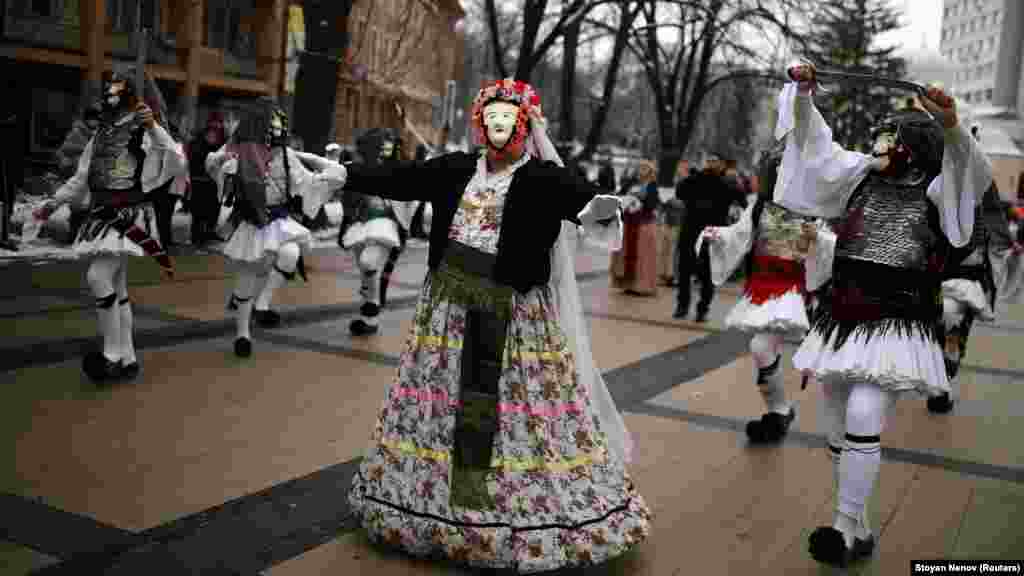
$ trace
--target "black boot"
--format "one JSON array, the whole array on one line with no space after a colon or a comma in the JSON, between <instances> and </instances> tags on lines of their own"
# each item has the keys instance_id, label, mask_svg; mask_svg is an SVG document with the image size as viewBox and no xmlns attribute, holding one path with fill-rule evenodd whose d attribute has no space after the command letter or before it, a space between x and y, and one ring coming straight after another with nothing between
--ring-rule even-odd
<instances>
[{"instance_id":1,"label":"black boot","mask_svg":"<svg viewBox=\"0 0 1024 576\"><path fill-rule=\"evenodd\" d=\"M748 422L746 428L746 432L749 439L752 443L777 443L781 441L787 433L789 428L795 417L795 410L791 407L788 414L784 415L776 412L770 412L765 414L758 420Z\"/></svg>"},{"instance_id":2,"label":"black boot","mask_svg":"<svg viewBox=\"0 0 1024 576\"><path fill-rule=\"evenodd\" d=\"M354 336L363 336L372 335L378 333L379 327L371 324L362 318L358 318L349 324L350 333ZM380 309L378 305L366 301L360 308L360 313L363 317L372 319L378 317Z\"/></svg>"},{"instance_id":3,"label":"black boot","mask_svg":"<svg viewBox=\"0 0 1024 576\"><path fill-rule=\"evenodd\" d=\"M710 305L698 305L696 317L694 322L701 323L705 323L707 320Z\"/></svg>"},{"instance_id":4,"label":"black boot","mask_svg":"<svg viewBox=\"0 0 1024 576\"><path fill-rule=\"evenodd\" d=\"M129 364L123 364L121 367L121 372L120 376L122 380L132 380L137 377L141 370L140 365L137 361Z\"/></svg>"},{"instance_id":5,"label":"black boot","mask_svg":"<svg viewBox=\"0 0 1024 576\"><path fill-rule=\"evenodd\" d=\"M238 337L234 343L234 352L237 357L242 358L247 358L251 356L252 352L252 347L250 339L242 337Z\"/></svg>"},{"instance_id":6,"label":"black boot","mask_svg":"<svg viewBox=\"0 0 1024 576\"><path fill-rule=\"evenodd\" d=\"M122 374L121 366L120 362L113 362L106 358L102 352L94 351L87 354L83 359L83 371L93 382L98 384L119 379Z\"/></svg>"},{"instance_id":7,"label":"black boot","mask_svg":"<svg viewBox=\"0 0 1024 576\"><path fill-rule=\"evenodd\" d=\"M929 412L937 414L945 414L952 411L954 404L949 393L944 393L938 396L927 398L927 407Z\"/></svg>"},{"instance_id":8,"label":"black boot","mask_svg":"<svg viewBox=\"0 0 1024 576\"><path fill-rule=\"evenodd\" d=\"M253 316L259 326L263 328L274 328L280 325L281 321L280 315L274 311L269 309L267 310L253 310Z\"/></svg>"},{"instance_id":9,"label":"black boot","mask_svg":"<svg viewBox=\"0 0 1024 576\"><path fill-rule=\"evenodd\" d=\"M855 561L868 557L872 554L875 543L874 538L870 536L867 540L855 539L852 548L847 548L842 533L834 528L830 527L819 527L809 536L809 552L816 561L833 566L844 567Z\"/></svg>"}]
</instances>

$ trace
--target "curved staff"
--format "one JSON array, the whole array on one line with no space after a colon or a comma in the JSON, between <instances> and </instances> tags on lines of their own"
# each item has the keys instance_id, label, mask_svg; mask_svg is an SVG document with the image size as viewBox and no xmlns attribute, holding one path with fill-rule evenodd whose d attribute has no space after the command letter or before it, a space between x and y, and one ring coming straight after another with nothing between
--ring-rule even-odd
<instances>
[{"instance_id":1,"label":"curved staff","mask_svg":"<svg viewBox=\"0 0 1024 576\"><path fill-rule=\"evenodd\" d=\"M576 289L572 254L575 226L564 221L596 226L599 220L619 218L619 199L600 195L588 181L562 167L544 129L538 98L530 85L508 79L482 88L474 101L472 121L483 150L480 155L455 152L424 161L377 167L351 165L346 186L403 201L431 201L435 211L430 241L429 267L395 383L389 387L369 448L353 480L349 501L370 537L419 556L440 555L477 567L509 568L526 573L596 563L621 554L647 536L651 514L624 467L630 451L629 437L593 361Z\"/></svg>"},{"instance_id":2,"label":"curved staff","mask_svg":"<svg viewBox=\"0 0 1024 576\"><path fill-rule=\"evenodd\" d=\"M810 292L819 286L814 279L819 260L830 256L827 250L817 250L819 236L825 235L821 243L827 243L828 232L814 223L815 218L801 215L772 202L778 164L781 160L781 148L766 153L760 164L762 186L757 199L746 208L737 222L728 227L706 227L696 241L695 253L701 253L702 244L707 240L712 282L717 286L724 284L742 263L746 268L744 293L725 319L725 326L752 334L750 349L755 364L754 380L768 411L759 419L747 423L746 433L752 443L774 443L782 440L796 417L796 407L786 400L781 364L783 344L787 337L802 339L810 327L807 311Z\"/></svg>"},{"instance_id":3,"label":"curved staff","mask_svg":"<svg viewBox=\"0 0 1024 576\"><path fill-rule=\"evenodd\" d=\"M845 217L835 242L830 292L816 311L812 329L794 357L794 366L822 383L834 427L829 447L837 456L838 503L832 526L817 528L809 538L810 553L819 562L842 565L870 554L875 542L864 510L876 483L880 466L880 440L887 408L898 392L936 393L949 390L942 351L943 339L939 307L942 270L951 248L967 244L974 228L975 207L992 182L991 165L958 121L954 101L937 88L930 88L922 102L929 113L913 109L886 120L876 132L873 156L844 150L832 140L832 133L809 98L815 84L814 65L802 64L788 70L795 81L781 90L776 135L787 141L773 200L789 209L825 218Z\"/></svg>"},{"instance_id":4,"label":"curved staff","mask_svg":"<svg viewBox=\"0 0 1024 576\"><path fill-rule=\"evenodd\" d=\"M227 308L236 312L236 336L234 351L237 357L249 357L252 353L250 322L253 316L262 327L273 327L280 323L280 315L269 307L275 291L298 273L303 276L302 249L312 244L312 233L297 221L303 214L312 219L335 190L344 183L345 169L341 165L312 154L300 157L296 151L286 145L288 133L287 118L282 109L269 98L261 98L252 104L252 109L246 111L227 145L206 157L206 170L221 187L227 174L235 171L237 179L231 222L235 227L223 248L224 255L237 265L236 282ZM301 161L309 161L317 173L310 172Z\"/></svg>"},{"instance_id":5,"label":"curved staff","mask_svg":"<svg viewBox=\"0 0 1024 576\"><path fill-rule=\"evenodd\" d=\"M161 244L151 194L187 173L187 164L180 146L158 122L146 101L160 102L156 84L148 77L141 95L134 87L129 73L115 73L105 82L99 125L79 157L76 173L58 189L54 199L37 210L35 217L44 221L60 206L90 197L90 213L76 235L73 250L77 256L93 257L85 277L95 297L103 349L87 354L83 360L83 370L93 381L102 382L135 377L140 371L133 340L133 315L127 290L128 256L152 256L166 277L173 275L173 263Z\"/></svg>"}]
</instances>

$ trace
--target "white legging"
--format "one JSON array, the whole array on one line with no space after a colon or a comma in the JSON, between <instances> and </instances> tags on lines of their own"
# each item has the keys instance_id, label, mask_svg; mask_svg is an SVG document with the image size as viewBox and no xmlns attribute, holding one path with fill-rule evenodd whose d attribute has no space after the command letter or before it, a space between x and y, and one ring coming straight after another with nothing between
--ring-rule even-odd
<instances>
[{"instance_id":1,"label":"white legging","mask_svg":"<svg viewBox=\"0 0 1024 576\"><path fill-rule=\"evenodd\" d=\"M357 264L361 272L362 281L360 293L364 302L380 305L380 277L388 258L390 249L383 245L371 243L362 245L356 252Z\"/></svg>"},{"instance_id":2,"label":"white legging","mask_svg":"<svg viewBox=\"0 0 1024 576\"><path fill-rule=\"evenodd\" d=\"M110 361L131 364L136 361L133 339L133 316L127 290L127 256L114 256L105 255L96 257L91 263L86 273L86 280L96 301L98 325L103 341L103 355Z\"/></svg>"},{"instance_id":3,"label":"white legging","mask_svg":"<svg viewBox=\"0 0 1024 576\"><path fill-rule=\"evenodd\" d=\"M753 336L750 343L750 348L755 366L755 382L768 410L786 414L789 407L786 401L781 363L781 354L784 341L782 335L775 333L760 333Z\"/></svg>"},{"instance_id":4,"label":"white legging","mask_svg":"<svg viewBox=\"0 0 1024 576\"><path fill-rule=\"evenodd\" d=\"M275 292L295 271L302 251L297 243L292 242L281 245L269 270L265 262L241 265L236 274L236 279L232 300L238 308L236 316L237 337L251 339L250 322L253 309L264 311L268 309ZM256 291L260 290L257 298Z\"/></svg>"},{"instance_id":5,"label":"white legging","mask_svg":"<svg viewBox=\"0 0 1024 576\"><path fill-rule=\"evenodd\" d=\"M823 382L825 425L829 428L828 441L833 454L838 454L836 472L838 487L837 511L866 527L867 523L865 509L878 477L880 466L880 436L884 429L887 412L892 402L892 395L875 384L866 382Z\"/></svg>"}]
</instances>

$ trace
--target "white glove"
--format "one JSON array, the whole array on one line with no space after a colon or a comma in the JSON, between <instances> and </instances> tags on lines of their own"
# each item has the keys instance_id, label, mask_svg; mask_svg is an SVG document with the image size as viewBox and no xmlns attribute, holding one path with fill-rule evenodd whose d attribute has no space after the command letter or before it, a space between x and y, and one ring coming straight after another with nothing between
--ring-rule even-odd
<instances>
[{"instance_id":1,"label":"white glove","mask_svg":"<svg viewBox=\"0 0 1024 576\"><path fill-rule=\"evenodd\" d=\"M605 195L596 195L578 216L580 220L585 226L592 225L600 221L611 219L616 217L622 204L622 200L619 196Z\"/></svg>"}]
</instances>

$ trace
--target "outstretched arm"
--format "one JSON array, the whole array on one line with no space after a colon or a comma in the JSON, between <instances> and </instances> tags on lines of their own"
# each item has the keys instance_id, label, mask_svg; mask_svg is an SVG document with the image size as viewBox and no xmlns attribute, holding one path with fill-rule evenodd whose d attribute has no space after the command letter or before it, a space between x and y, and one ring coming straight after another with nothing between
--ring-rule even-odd
<instances>
[{"instance_id":1,"label":"outstretched arm","mask_svg":"<svg viewBox=\"0 0 1024 576\"><path fill-rule=\"evenodd\" d=\"M346 168L341 164L313 154L293 150L289 148L285 150L290 156L289 167L293 193L302 197L303 212L310 218L315 218L320 208L345 184L347 173ZM304 162L314 167L315 173L307 169Z\"/></svg>"},{"instance_id":2,"label":"outstretched arm","mask_svg":"<svg viewBox=\"0 0 1024 576\"><path fill-rule=\"evenodd\" d=\"M730 226L720 227L707 227L700 234L695 245L695 253L699 254L705 240L709 243L709 257L712 282L717 286L724 284L743 261L752 248L753 230L753 211L756 203L747 206L738 220Z\"/></svg>"},{"instance_id":3,"label":"outstretched arm","mask_svg":"<svg viewBox=\"0 0 1024 576\"><path fill-rule=\"evenodd\" d=\"M941 228L948 239L955 247L962 247L970 240L973 230L976 208L993 181L991 164L972 135L959 122L954 100L937 87L929 87L927 97L920 100L932 115L939 119L945 130L941 173L929 185L928 196L938 208Z\"/></svg>"},{"instance_id":4,"label":"outstretched arm","mask_svg":"<svg viewBox=\"0 0 1024 576\"><path fill-rule=\"evenodd\" d=\"M832 132L811 100L815 79L813 65L807 64L789 69L790 76L800 82L787 84L778 95L779 114L775 134L776 138L786 137L786 144L773 195L773 201L798 213L827 218L840 216L850 195L873 168L878 166L879 161L868 155L847 150L834 141Z\"/></svg>"},{"instance_id":5,"label":"outstretched arm","mask_svg":"<svg viewBox=\"0 0 1024 576\"><path fill-rule=\"evenodd\" d=\"M90 138L79 158L76 173L57 189L53 199L43 205L34 212L34 216L40 220L46 220L55 210L64 205L75 201L79 201L88 193L87 179L93 151L94 138Z\"/></svg>"},{"instance_id":6,"label":"outstretched arm","mask_svg":"<svg viewBox=\"0 0 1024 576\"><path fill-rule=\"evenodd\" d=\"M446 189L454 184L450 175L453 168L465 167L467 153L458 152L439 156L423 162L404 161L371 167L364 164L346 164L347 176L343 190L351 190L392 200L403 201L431 201L436 195L451 192Z\"/></svg>"}]
</instances>

